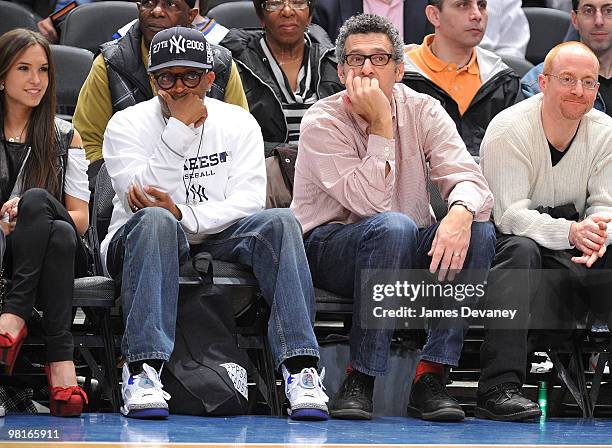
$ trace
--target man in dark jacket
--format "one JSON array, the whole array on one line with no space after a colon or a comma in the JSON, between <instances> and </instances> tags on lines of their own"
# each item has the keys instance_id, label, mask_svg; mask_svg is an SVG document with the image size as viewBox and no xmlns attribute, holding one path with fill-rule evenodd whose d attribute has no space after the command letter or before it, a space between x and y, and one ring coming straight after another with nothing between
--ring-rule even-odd
<instances>
[{"instance_id":1,"label":"man in dark jacket","mask_svg":"<svg viewBox=\"0 0 612 448\"><path fill-rule=\"evenodd\" d=\"M313 22L319 25L325 29L333 41L337 38L340 27L348 18L354 15L365 13L377 14L390 18L392 22L401 33L405 43L416 43L421 42L424 36L434 31L424 13L427 0L394 0L390 1L376 0L368 2L363 0L318 0L314 13ZM400 23L395 22L392 17L398 17ZM380 8L386 8L385 14Z\"/></svg>"},{"instance_id":2,"label":"man in dark jacket","mask_svg":"<svg viewBox=\"0 0 612 448\"><path fill-rule=\"evenodd\" d=\"M519 76L496 55L477 46L484 36L487 22L486 2L482 0L469 0L467 8L447 0L429 0L429 4L426 8L426 15L435 28L435 34L426 36L422 44L412 49L407 49L404 57L405 69L403 83L415 90L429 95L439 100L454 122L471 155L478 157L483 136L490 121L497 113L522 99Z\"/></svg>"},{"instance_id":3,"label":"man in dark jacket","mask_svg":"<svg viewBox=\"0 0 612 448\"><path fill-rule=\"evenodd\" d=\"M345 89L338 78L335 48L324 30L316 25L308 26L315 2L311 1L294 0L274 11L268 11L258 0L254 0L254 5L264 25L264 29L232 29L219 44L230 50L238 68L250 110L260 125L265 142L285 143L284 142L296 143L299 135L299 122L295 118L318 99L326 97ZM288 39L283 29L285 22L298 23L294 31L295 39ZM296 86L291 86L291 73L297 73L298 68L302 74ZM281 60L282 52L295 53L295 58L288 62ZM282 40L283 49L276 55L277 42ZM303 48L301 54L297 51L298 47ZM294 59L297 65L291 68ZM287 45L294 40L295 45Z\"/></svg>"}]
</instances>

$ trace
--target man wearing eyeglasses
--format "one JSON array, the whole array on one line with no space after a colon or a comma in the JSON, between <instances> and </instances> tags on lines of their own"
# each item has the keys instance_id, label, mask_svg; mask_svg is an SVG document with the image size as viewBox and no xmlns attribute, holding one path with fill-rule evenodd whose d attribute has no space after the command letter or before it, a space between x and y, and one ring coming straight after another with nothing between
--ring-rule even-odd
<instances>
[{"instance_id":1,"label":"man wearing eyeglasses","mask_svg":"<svg viewBox=\"0 0 612 448\"><path fill-rule=\"evenodd\" d=\"M149 47L154 35L161 30L177 26L189 27L199 11L194 7L196 0L143 0L138 2L138 19L121 38L103 44L99 55L94 59L92 68L80 91L73 120L75 126L82 136L87 158L90 162L88 173L92 190L98 170L102 163L102 144L105 128L113 114L128 107L153 97L155 85L148 78L146 70ZM248 105L237 69L228 50L213 44L213 50L215 61L215 78L208 96L238 105L248 110Z\"/></svg>"},{"instance_id":2,"label":"man wearing eyeglasses","mask_svg":"<svg viewBox=\"0 0 612 448\"><path fill-rule=\"evenodd\" d=\"M595 108L612 116L612 0L572 0L571 18L573 27L578 31L581 42L588 46L598 57L600 66L598 80L600 84L594 104ZM543 71L543 64L539 64L528 72L522 79L522 88L525 96L530 97L540 92L538 77Z\"/></svg>"},{"instance_id":3,"label":"man wearing eyeglasses","mask_svg":"<svg viewBox=\"0 0 612 448\"><path fill-rule=\"evenodd\" d=\"M164 362L168 361L173 350L177 312L179 265L192 253L207 251L217 260L243 263L251 268L271 309L268 337L275 366L283 372L291 417L295 419L320 420L328 418L327 401L317 369L319 352L312 325L314 318L314 292L302 241L299 223L288 209L264 209L266 185L262 134L256 120L244 109L204 96L215 79L212 49L200 32L192 28L175 27L160 32L152 39L148 70L159 96L119 112L110 120L104 138L103 153L116 195L108 233L100 248L108 275L121 280L125 330L122 342L122 352L127 361L123 368L122 414L136 418L157 418L168 416L167 395L158 375Z\"/></svg>"},{"instance_id":4,"label":"man wearing eyeglasses","mask_svg":"<svg viewBox=\"0 0 612 448\"><path fill-rule=\"evenodd\" d=\"M476 416L505 421L529 419L541 415L537 405L521 395L521 386L525 382L529 332L536 344L542 344L552 331L556 339L549 346L568 338L583 308L593 311L608 324L612 324L611 309L612 277L608 271L612 266L612 258L606 250L611 241L608 229L612 213L612 118L593 108L598 86L599 61L594 53L583 43L568 42L551 49L544 62L544 72L537 77L541 93L503 111L494 118L488 127L481 149L481 167L495 197L493 215L498 233L495 259L489 278L486 308L491 309L502 306L517 309L518 325L501 325L494 321L487 326L481 353L481 376L479 381Z\"/></svg>"},{"instance_id":5,"label":"man wearing eyeglasses","mask_svg":"<svg viewBox=\"0 0 612 448\"><path fill-rule=\"evenodd\" d=\"M480 170L467 151L451 119L436 100L398 83L403 75L403 43L398 32L387 18L363 13L346 21L335 44L339 76L347 90L318 101L309 109L302 122L295 176L293 201L291 207L303 228L306 251L314 283L317 287L354 299L348 374L331 404L331 415L336 418L370 419L373 411L373 390L375 378L387 373L389 352L393 329L374 329L362 320L361 307L369 298L361 298L361 289L373 270L427 269L441 281L463 270L488 270L494 254L494 231L489 219L493 199ZM446 421L463 420L464 414L458 402L449 396L444 384L445 368L458 364L463 342L463 327L441 328L435 321L430 327L410 396L409 414L423 419ZM432 215L427 188L428 176L435 182L450 206L447 216L438 224Z\"/></svg>"},{"instance_id":6,"label":"man wearing eyeglasses","mask_svg":"<svg viewBox=\"0 0 612 448\"><path fill-rule=\"evenodd\" d=\"M478 46L484 37L487 24L487 0L430 0L425 10L428 19L436 29L434 34L426 36L421 45L408 51L405 56L405 73L403 81L407 86L419 92L428 94L439 100L453 120L471 155L475 157L479 156L480 144L490 120L502 110L522 99L519 76L503 62L499 56Z\"/></svg>"}]
</instances>

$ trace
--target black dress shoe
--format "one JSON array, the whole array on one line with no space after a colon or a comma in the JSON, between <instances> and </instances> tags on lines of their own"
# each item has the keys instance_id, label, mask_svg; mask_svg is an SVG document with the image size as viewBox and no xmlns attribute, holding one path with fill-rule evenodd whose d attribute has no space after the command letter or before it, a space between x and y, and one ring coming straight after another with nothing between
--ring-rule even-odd
<instances>
[{"instance_id":1,"label":"black dress shoe","mask_svg":"<svg viewBox=\"0 0 612 448\"><path fill-rule=\"evenodd\" d=\"M373 403L372 399L373 393L374 378L368 376L359 372L355 371L348 375L345 379L330 405L330 413L333 418L346 419L368 420L372 418Z\"/></svg>"},{"instance_id":2,"label":"black dress shoe","mask_svg":"<svg viewBox=\"0 0 612 448\"><path fill-rule=\"evenodd\" d=\"M477 406L475 409L475 416L479 418L503 421L518 421L532 419L540 417L542 413L537 403L533 402L522 395L519 385L515 383L504 383L494 387L484 394L479 394L477 398Z\"/></svg>"},{"instance_id":3,"label":"black dress shoe","mask_svg":"<svg viewBox=\"0 0 612 448\"><path fill-rule=\"evenodd\" d=\"M436 375L430 373L426 373L420 377L419 381L412 385L409 404L407 410L409 415L426 420L439 421L460 421L464 419L465 415L459 403L453 398L448 393L440 378Z\"/></svg>"}]
</instances>

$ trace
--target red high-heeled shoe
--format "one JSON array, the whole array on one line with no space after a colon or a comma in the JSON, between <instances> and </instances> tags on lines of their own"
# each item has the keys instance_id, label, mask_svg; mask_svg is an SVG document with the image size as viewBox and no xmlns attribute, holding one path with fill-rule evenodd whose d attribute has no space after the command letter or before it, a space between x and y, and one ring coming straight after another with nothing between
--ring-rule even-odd
<instances>
[{"instance_id":1,"label":"red high-heeled shoe","mask_svg":"<svg viewBox=\"0 0 612 448\"><path fill-rule=\"evenodd\" d=\"M0 334L0 370L6 374L11 375L17 358L23 342L27 335L27 327L25 324L15 338L8 333Z\"/></svg>"},{"instance_id":2,"label":"red high-heeled shoe","mask_svg":"<svg viewBox=\"0 0 612 448\"><path fill-rule=\"evenodd\" d=\"M53 387L52 385L49 365L45 365L45 371L47 375L50 393L50 411L52 416L69 417L77 417L81 415L84 405L88 405L88 398L85 392L80 386L58 387Z\"/></svg>"}]
</instances>

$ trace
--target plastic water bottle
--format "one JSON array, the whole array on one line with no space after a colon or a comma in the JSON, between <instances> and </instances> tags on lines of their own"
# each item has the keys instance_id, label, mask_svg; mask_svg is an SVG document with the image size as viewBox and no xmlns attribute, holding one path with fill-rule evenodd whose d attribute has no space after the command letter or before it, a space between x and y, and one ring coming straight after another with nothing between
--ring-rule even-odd
<instances>
[{"instance_id":1,"label":"plastic water bottle","mask_svg":"<svg viewBox=\"0 0 612 448\"><path fill-rule=\"evenodd\" d=\"M548 391L547 386L547 381L539 381L538 394L538 404L542 412L540 420L542 421L548 419L548 404L547 395Z\"/></svg>"}]
</instances>

